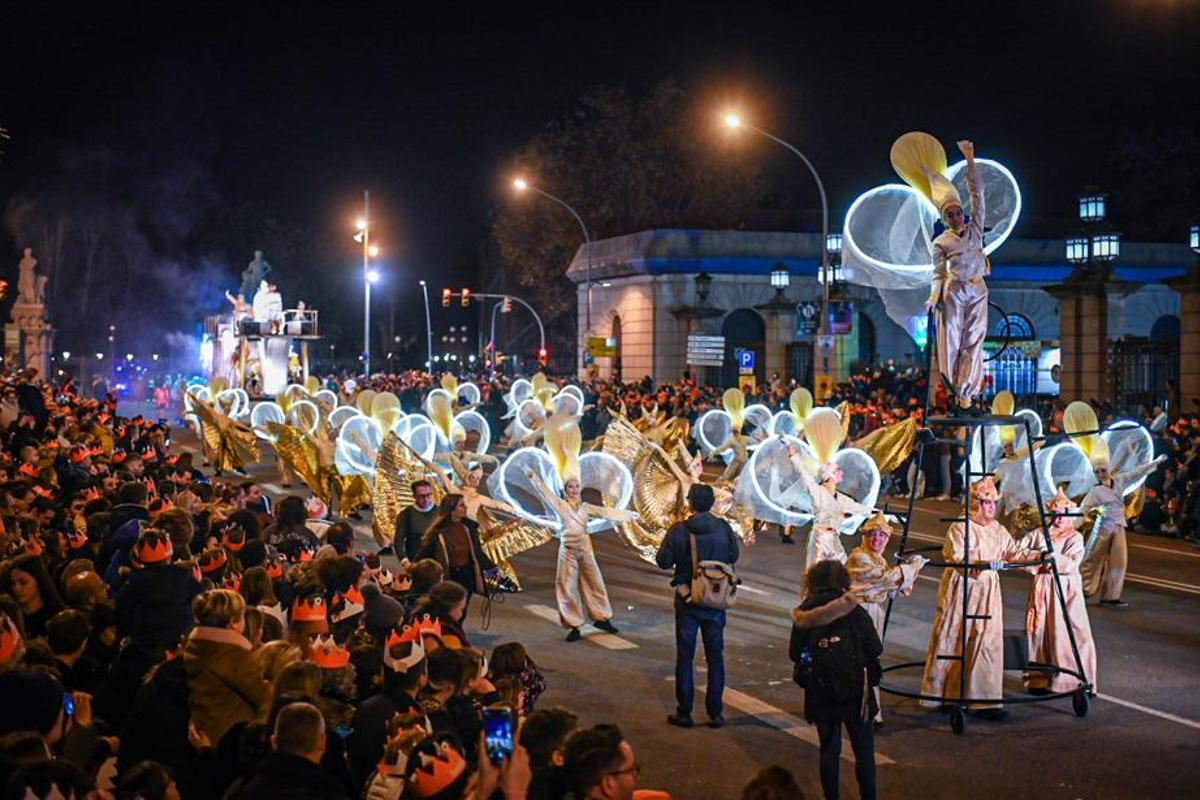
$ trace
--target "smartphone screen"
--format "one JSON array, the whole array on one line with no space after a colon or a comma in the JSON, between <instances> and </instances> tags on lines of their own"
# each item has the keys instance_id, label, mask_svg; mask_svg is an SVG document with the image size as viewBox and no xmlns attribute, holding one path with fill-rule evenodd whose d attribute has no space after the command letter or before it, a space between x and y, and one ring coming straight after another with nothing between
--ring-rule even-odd
<instances>
[{"instance_id":1,"label":"smartphone screen","mask_svg":"<svg viewBox=\"0 0 1200 800\"><path fill-rule=\"evenodd\" d=\"M504 706L491 706L483 709L483 721L486 751L489 758L494 764L498 765L511 756L514 749L514 730L513 715L510 709Z\"/></svg>"}]
</instances>

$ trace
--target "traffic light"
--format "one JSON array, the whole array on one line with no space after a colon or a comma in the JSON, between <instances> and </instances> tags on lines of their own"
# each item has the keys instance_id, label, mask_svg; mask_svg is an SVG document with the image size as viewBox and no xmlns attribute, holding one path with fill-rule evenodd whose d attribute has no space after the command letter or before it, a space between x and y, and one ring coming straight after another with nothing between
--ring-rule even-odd
<instances>
[{"instance_id":1,"label":"traffic light","mask_svg":"<svg viewBox=\"0 0 1200 800\"><path fill-rule=\"evenodd\" d=\"M450 288L444 288L442 291L442 307L449 307L451 303L452 291Z\"/></svg>"},{"instance_id":2,"label":"traffic light","mask_svg":"<svg viewBox=\"0 0 1200 800\"><path fill-rule=\"evenodd\" d=\"M505 296L502 302L501 313L510 313L512 310L512 302L511 297Z\"/></svg>"},{"instance_id":3,"label":"traffic light","mask_svg":"<svg viewBox=\"0 0 1200 800\"><path fill-rule=\"evenodd\" d=\"M461 305L464 307L468 307L470 302L471 289L464 287L461 292Z\"/></svg>"},{"instance_id":4,"label":"traffic light","mask_svg":"<svg viewBox=\"0 0 1200 800\"><path fill-rule=\"evenodd\" d=\"M547 367L548 363L548 349L544 348L539 349L538 356L538 363L543 369Z\"/></svg>"}]
</instances>

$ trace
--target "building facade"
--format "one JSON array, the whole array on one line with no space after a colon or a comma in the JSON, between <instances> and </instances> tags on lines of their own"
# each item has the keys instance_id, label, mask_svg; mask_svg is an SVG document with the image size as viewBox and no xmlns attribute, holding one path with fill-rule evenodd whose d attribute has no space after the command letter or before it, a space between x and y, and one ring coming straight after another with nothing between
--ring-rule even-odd
<instances>
[{"instance_id":1,"label":"building facade","mask_svg":"<svg viewBox=\"0 0 1200 800\"><path fill-rule=\"evenodd\" d=\"M657 381L675 380L688 368L707 384L737 385L739 371L735 351L754 351L754 376L761 382L775 374L811 385L822 285L819 280L822 237L816 234L697 230L652 230L594 242L590 255L581 247L566 273L577 285L579 308L578 352L585 353L588 338L606 338L615 355L594 359L600 374L634 381L648 375ZM1072 304L1067 340L1076 373L1094 373L1105 386L1089 385L1098 395L1124 402L1165 402L1178 384L1181 292L1174 287L1188 272L1194 256L1185 245L1123 242L1120 259L1087 283L1094 302L1082 313ZM1065 262L1061 240L1010 240L992 256L989 390L1010 389L1017 394L1073 392L1081 389L1075 376L1062 375L1063 306L1075 302L1054 287L1070 286L1085 270ZM830 286L831 312L837 329L835 379L847 378L853 364L893 359L898 363L924 363L924 320L912 319L902 327L890 318L875 290L834 281ZM725 357L721 366L689 367L687 342L692 334L724 337ZM592 331L584 330L589 300L589 270Z\"/></svg>"}]
</instances>

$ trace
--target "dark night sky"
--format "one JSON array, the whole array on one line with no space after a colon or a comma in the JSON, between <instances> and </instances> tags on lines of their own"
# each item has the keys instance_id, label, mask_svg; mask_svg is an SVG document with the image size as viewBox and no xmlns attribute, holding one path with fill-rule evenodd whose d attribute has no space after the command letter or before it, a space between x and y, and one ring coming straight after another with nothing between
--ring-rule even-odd
<instances>
[{"instance_id":1,"label":"dark night sky","mask_svg":"<svg viewBox=\"0 0 1200 800\"><path fill-rule=\"evenodd\" d=\"M837 217L857 192L891 178L886 152L895 136L914 127L934 131L947 143L965 135L975 139L980 153L1007 162L1024 186L1029 217L1069 213L1072 196L1086 183L1104 185L1110 156L1124 131L1192 124L1200 67L1200 4L1186 0L1097 0L1090 2L845 3L703 4L444 4L393 3L367 6L244 3L217 10L216 5L163 3L112 11L109 4L6 3L0 93L0 120L12 134L0 175L0 204L35 189L59 170L62 153L97 145L195 164L210 175L222 202L255 201L281 217L344 237L364 186L371 187L386 248L412 281L445 267L457 247L482 238L491 204L504 201L503 170L509 156L591 84L644 88L665 77L675 77L699 103L741 100L757 124L797 143L825 175ZM785 153L759 144L768 173L806 203L816 203L807 178Z\"/></svg>"}]
</instances>

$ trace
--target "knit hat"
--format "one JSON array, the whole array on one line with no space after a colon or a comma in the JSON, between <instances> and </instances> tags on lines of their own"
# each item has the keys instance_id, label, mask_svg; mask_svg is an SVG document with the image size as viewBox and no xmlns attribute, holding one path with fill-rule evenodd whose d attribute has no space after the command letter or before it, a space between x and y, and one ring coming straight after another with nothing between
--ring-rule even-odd
<instances>
[{"instance_id":1,"label":"knit hat","mask_svg":"<svg viewBox=\"0 0 1200 800\"><path fill-rule=\"evenodd\" d=\"M399 602L383 593L378 585L374 583L368 583L363 586L361 591L364 602L364 624L368 630L380 630L392 628L402 621L404 616L404 608Z\"/></svg>"},{"instance_id":2,"label":"knit hat","mask_svg":"<svg viewBox=\"0 0 1200 800\"><path fill-rule=\"evenodd\" d=\"M32 731L44 736L52 729L63 710L63 688L59 681L45 672L21 669L0 673L0 707L5 711L0 716L0 735L18 731Z\"/></svg>"}]
</instances>

